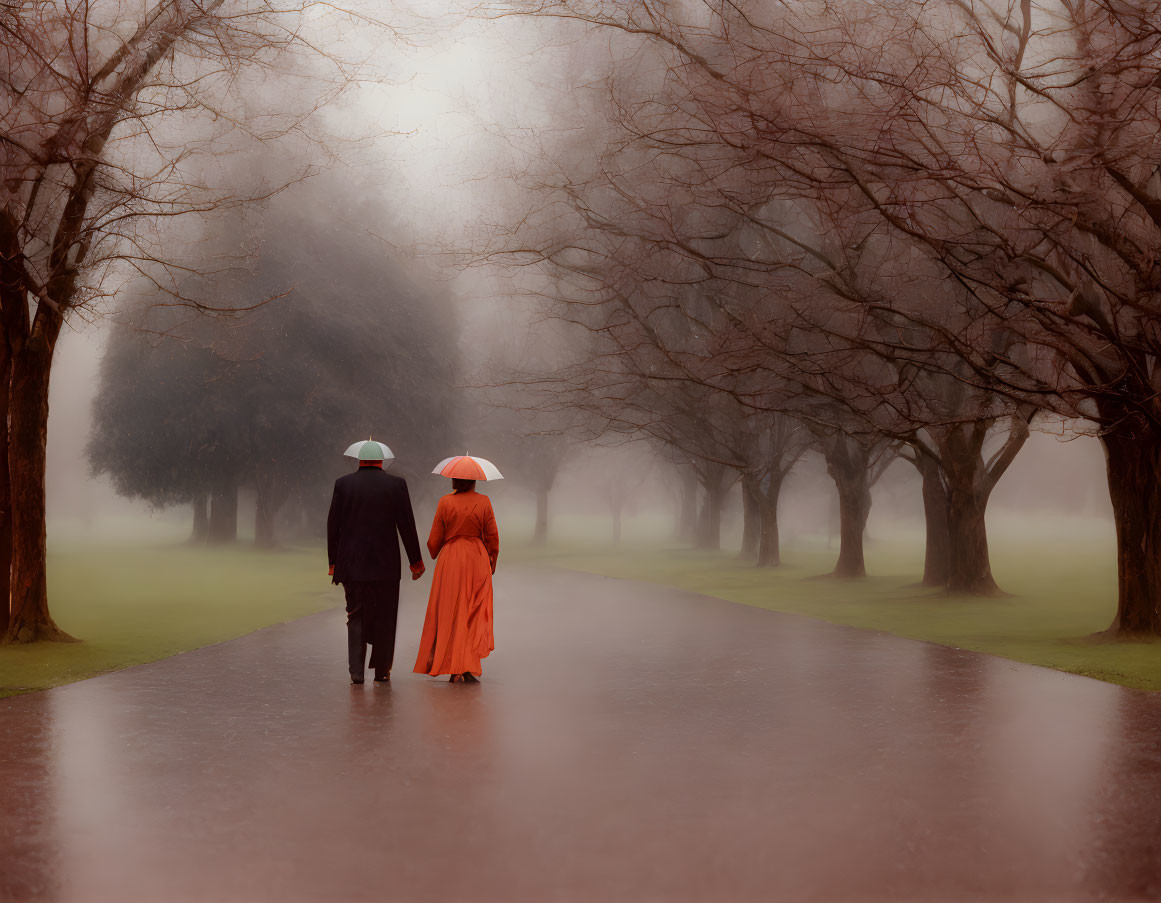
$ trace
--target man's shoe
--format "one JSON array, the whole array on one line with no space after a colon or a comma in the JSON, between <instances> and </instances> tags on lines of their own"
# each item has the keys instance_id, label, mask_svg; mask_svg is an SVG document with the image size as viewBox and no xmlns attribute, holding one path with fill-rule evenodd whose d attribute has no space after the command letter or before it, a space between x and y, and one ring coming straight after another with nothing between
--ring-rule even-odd
<instances>
[{"instance_id":1,"label":"man's shoe","mask_svg":"<svg viewBox=\"0 0 1161 903\"><path fill-rule=\"evenodd\" d=\"M352 674L351 679L352 685L361 685L365 682L363 677L357 677Z\"/></svg>"},{"instance_id":2,"label":"man's shoe","mask_svg":"<svg viewBox=\"0 0 1161 903\"><path fill-rule=\"evenodd\" d=\"M390 678L390 674L389 672L383 675L376 674L374 681L378 683L382 683L389 682Z\"/></svg>"}]
</instances>

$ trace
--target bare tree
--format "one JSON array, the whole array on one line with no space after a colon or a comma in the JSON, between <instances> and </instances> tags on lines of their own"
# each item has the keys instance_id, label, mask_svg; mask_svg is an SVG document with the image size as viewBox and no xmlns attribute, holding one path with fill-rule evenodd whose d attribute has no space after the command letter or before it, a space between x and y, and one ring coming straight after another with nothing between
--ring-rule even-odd
<instances>
[{"instance_id":1,"label":"bare tree","mask_svg":"<svg viewBox=\"0 0 1161 903\"><path fill-rule=\"evenodd\" d=\"M276 180L251 190L214 184L214 171L198 161L249 144L308 140L312 113L349 83L356 70L318 51L318 30L343 14L330 4L163 0L149 6L83 2L6 5L0 19L0 308L4 329L0 352L0 408L9 426L0 467L0 503L5 527L0 533L0 580L10 580L10 605L5 607L7 642L69 639L49 615L45 566L45 451L49 385L56 344L66 317L94 310L124 273L151 279L178 302L205 307L182 297L178 285L184 273L178 254L167 253L161 225L277 190Z\"/></svg>"},{"instance_id":2,"label":"bare tree","mask_svg":"<svg viewBox=\"0 0 1161 903\"><path fill-rule=\"evenodd\" d=\"M978 100L944 109L920 92L925 79L954 78L967 99L976 58L949 58L986 31L973 9L1015 42L1012 60L1022 60L1031 35L1031 19L1009 26L985 5L915 4L827 4L808 20L807 5L762 8L752 5L706 8L704 18L679 7L651 8L635 3L565 2L537 5L530 11L598 26L639 50L610 61L609 114L621 132L613 150L586 172L573 172L551 187L578 214L566 240L522 246L525 255L589 277L597 264L578 262L578 253L633 274L630 283L653 287L652 303L633 301L640 333L669 339L653 322L680 312L700 339L717 338L714 355L669 343L664 361L683 377L729 392L738 373L766 372L775 386L798 382L806 399L839 401L813 422L828 435L886 435L911 446L916 464L925 470L930 556L925 579L967 592L993 593L983 514L986 498L1026 438L1032 411L1045 404L1054 375L1052 356L1026 351L1029 316L1012 323L1001 291L981 292L991 277L1013 269L1008 248L983 258L1010 225L981 215L981 204L998 205L977 189L989 176L987 150L1010 155L1018 140L965 145L962 136L995 127L993 108ZM666 299L693 284L707 312ZM1005 446L991 458L983 455L984 441L1006 424ZM829 442L835 475L846 471L845 442ZM769 407L749 379L743 403ZM853 524L862 491L847 487ZM1014 129L1014 101L1007 100L1001 120ZM784 339L791 329L808 335L797 347ZM967 122L957 143L949 121ZM1024 373L1026 386L1013 385L1013 371ZM997 81L1013 91L1014 74ZM580 279L579 297L593 293ZM976 206L959 200L975 192Z\"/></svg>"}]
</instances>

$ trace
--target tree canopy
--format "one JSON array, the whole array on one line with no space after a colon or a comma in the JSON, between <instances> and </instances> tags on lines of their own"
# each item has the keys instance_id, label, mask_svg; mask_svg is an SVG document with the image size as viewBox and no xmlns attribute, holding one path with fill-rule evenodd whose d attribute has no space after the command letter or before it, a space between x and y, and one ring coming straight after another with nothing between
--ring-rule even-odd
<instances>
[{"instance_id":1,"label":"tree canopy","mask_svg":"<svg viewBox=\"0 0 1161 903\"><path fill-rule=\"evenodd\" d=\"M222 310L216 317L192 316L182 307L159 303L156 295L140 287L124 304L103 360L90 447L94 473L108 474L118 492L163 506L209 499L229 512L241 485L256 490L258 542L273 543L273 518L288 501L320 517L331 479L351 464L340 456L350 442L372 435L390 445L397 457L392 466L404 476L418 477L462 443L455 399L457 333L455 301L445 287L426 278L375 235L391 225L368 192L330 177L279 196L249 222L224 231L242 235L255 249L247 267L212 281L202 277L182 291ZM342 215L324 219L318 215L323 198ZM205 528L213 533L213 512Z\"/></svg>"}]
</instances>

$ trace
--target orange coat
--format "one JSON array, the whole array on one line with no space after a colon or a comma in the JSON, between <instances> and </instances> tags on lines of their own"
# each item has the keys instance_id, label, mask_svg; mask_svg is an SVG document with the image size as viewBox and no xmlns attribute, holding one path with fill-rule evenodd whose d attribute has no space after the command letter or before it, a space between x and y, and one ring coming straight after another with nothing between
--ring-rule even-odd
<instances>
[{"instance_id":1,"label":"orange coat","mask_svg":"<svg viewBox=\"0 0 1161 903\"><path fill-rule=\"evenodd\" d=\"M492 577L499 551L499 537L491 502L487 496L471 491L443 496L439 502L428 541L428 551L436 562L425 621L414 671L432 675L469 673L482 674L481 660L494 649Z\"/></svg>"}]
</instances>

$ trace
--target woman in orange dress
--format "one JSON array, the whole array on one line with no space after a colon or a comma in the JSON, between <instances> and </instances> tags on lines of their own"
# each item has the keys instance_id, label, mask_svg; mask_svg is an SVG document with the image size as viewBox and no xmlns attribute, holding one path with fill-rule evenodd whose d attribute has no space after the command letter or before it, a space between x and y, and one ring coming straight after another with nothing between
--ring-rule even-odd
<instances>
[{"instance_id":1,"label":"woman in orange dress","mask_svg":"<svg viewBox=\"0 0 1161 903\"><path fill-rule=\"evenodd\" d=\"M415 672L432 675L450 674L450 681L475 681L482 673L481 660L494 649L492 576L495 571L499 548L498 530L489 497L476 492L474 480L454 479L453 493L440 498L427 544L429 553L436 563Z\"/></svg>"}]
</instances>

